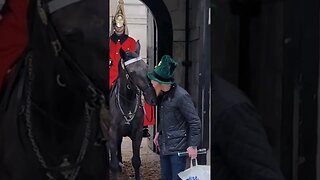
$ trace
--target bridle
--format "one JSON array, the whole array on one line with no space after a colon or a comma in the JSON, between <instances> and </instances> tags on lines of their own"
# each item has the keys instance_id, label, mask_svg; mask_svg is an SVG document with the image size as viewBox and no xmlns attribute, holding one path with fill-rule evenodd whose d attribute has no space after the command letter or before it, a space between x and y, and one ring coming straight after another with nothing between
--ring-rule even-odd
<instances>
[{"instance_id":1,"label":"bridle","mask_svg":"<svg viewBox=\"0 0 320 180\"><path fill-rule=\"evenodd\" d=\"M51 46L54 52L55 56L59 56L63 58L70 66L73 70L77 72L80 78L83 82L80 87L87 89L88 97L92 97L88 102L91 106L95 107L97 104L101 104L101 100L104 100L105 98L103 94L94 84L83 71L66 50L62 47L60 39L58 35L58 33L50 22L50 15L55 12L67 6L83 1L84 0L53 0L44 5L41 0L37 0L37 10L43 24L46 27L48 36L49 36Z\"/></svg>"},{"instance_id":2,"label":"bridle","mask_svg":"<svg viewBox=\"0 0 320 180\"><path fill-rule=\"evenodd\" d=\"M127 68L128 65L138 62L142 60L144 60L140 57L136 57L138 58L133 58L124 62L122 58L121 61L121 65L122 67L125 71L126 75L127 75L129 80L132 82L134 83L132 84L136 84L134 80L130 74ZM143 88L137 86L137 87L140 91L145 92L147 91L147 89L153 88L151 84L152 83L147 83L145 87L141 87Z\"/></svg>"},{"instance_id":3,"label":"bridle","mask_svg":"<svg viewBox=\"0 0 320 180\"><path fill-rule=\"evenodd\" d=\"M120 60L121 66L125 73L126 79L133 84L137 91L135 94L135 103L134 107L132 111L130 109L127 113L125 112L124 111L122 105L121 107L120 96L120 82L118 79L117 84L117 86L115 86L116 103L118 106L121 113L124 118L125 122L125 124L130 125L131 122L134 118L138 109L140 103L141 91L134 81L126 67L128 65L136 62L140 60L140 57L136 58L134 58L124 62L122 58ZM129 89L131 88L127 87L125 88ZM123 98L127 99L124 97L123 97ZM130 63L125 63L128 62ZM128 99L127 101L129 101Z\"/></svg>"},{"instance_id":4,"label":"bridle","mask_svg":"<svg viewBox=\"0 0 320 180\"><path fill-rule=\"evenodd\" d=\"M133 58L124 62L124 60L122 59L120 59L121 66L125 73L127 80L129 80L135 87L137 89L135 101L135 105L132 111L130 110L126 113L121 105L120 100L120 85L119 80L117 83L118 85L115 90L116 98L116 103L118 106L121 113L125 120L125 124L130 125L131 122L134 118L138 109L139 105L139 104L144 108L141 101L141 92L143 92L152 87L150 84L147 84L146 87L142 88L137 86L134 79L130 74L127 68L128 65L141 61L143 59L140 57L135 57L137 58Z\"/></svg>"},{"instance_id":5,"label":"bridle","mask_svg":"<svg viewBox=\"0 0 320 180\"><path fill-rule=\"evenodd\" d=\"M33 150L41 167L45 169L47 177L51 180L56 180L52 173L53 171L61 173L65 179L72 180L76 178L78 174L80 169L80 165L87 151L89 144L89 139L91 135L92 113L105 102L105 98L103 94L93 83L88 77L80 68L72 58L65 50L61 45L59 37L53 26L50 22L49 15L58 10L65 7L81 1L82 0L53 0L44 5L41 0L37 0L37 12L38 12L42 22L45 26L50 40L51 46L55 52L55 56L63 57L63 58L77 73L82 82L81 88L86 88L86 92L89 98L86 100L85 107L85 115L84 119L85 123L85 130L78 156L76 158L75 163L70 163L68 159L65 158L63 163L56 167L49 166L44 158L36 141L34 136L32 123L31 118L32 112L30 107L34 105L32 101L33 68L32 63L33 57L32 52L28 53L25 59L27 64L26 98L24 114L25 116L27 132L27 136L31 144Z\"/></svg>"}]
</instances>

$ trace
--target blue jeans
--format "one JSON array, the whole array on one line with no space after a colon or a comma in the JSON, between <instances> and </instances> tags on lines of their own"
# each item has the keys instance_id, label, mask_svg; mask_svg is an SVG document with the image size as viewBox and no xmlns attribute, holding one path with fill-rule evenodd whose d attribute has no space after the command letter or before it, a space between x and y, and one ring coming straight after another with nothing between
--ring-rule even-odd
<instances>
[{"instance_id":1,"label":"blue jeans","mask_svg":"<svg viewBox=\"0 0 320 180\"><path fill-rule=\"evenodd\" d=\"M161 175L161 180L180 180L179 176L178 178L178 173L179 173L185 170L186 164L186 156L180 157L177 155L160 155L160 159Z\"/></svg>"}]
</instances>

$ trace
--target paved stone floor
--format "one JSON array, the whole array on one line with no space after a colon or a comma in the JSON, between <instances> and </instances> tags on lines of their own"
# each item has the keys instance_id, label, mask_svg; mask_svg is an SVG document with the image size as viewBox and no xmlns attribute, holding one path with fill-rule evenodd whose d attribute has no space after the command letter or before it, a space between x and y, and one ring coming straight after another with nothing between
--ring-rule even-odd
<instances>
[{"instance_id":1,"label":"paved stone floor","mask_svg":"<svg viewBox=\"0 0 320 180\"><path fill-rule=\"evenodd\" d=\"M143 138L140 151L141 155L141 161L142 161L140 169L141 175L141 179L144 180L159 180L160 178L160 170L159 155L151 150L148 145L148 138ZM123 140L122 147L122 151L124 166L123 171L120 178L122 180L130 180L134 179L134 172L133 168L131 164L132 150L131 146L132 144L130 138L126 137Z\"/></svg>"}]
</instances>

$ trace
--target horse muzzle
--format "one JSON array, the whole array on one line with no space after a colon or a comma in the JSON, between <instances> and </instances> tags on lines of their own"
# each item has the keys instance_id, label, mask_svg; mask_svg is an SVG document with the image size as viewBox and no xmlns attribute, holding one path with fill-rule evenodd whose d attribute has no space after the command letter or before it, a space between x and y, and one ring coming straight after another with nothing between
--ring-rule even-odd
<instances>
[{"instance_id":1,"label":"horse muzzle","mask_svg":"<svg viewBox=\"0 0 320 180\"><path fill-rule=\"evenodd\" d=\"M154 88L151 86L148 87L148 88L143 91L143 93L145 100L148 104L153 106L156 105L156 94Z\"/></svg>"}]
</instances>

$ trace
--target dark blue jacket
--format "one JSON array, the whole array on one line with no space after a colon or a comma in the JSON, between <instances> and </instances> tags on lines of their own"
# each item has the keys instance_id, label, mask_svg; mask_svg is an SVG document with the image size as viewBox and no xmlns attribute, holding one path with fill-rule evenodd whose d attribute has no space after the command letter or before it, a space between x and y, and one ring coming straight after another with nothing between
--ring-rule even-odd
<instances>
[{"instance_id":1,"label":"dark blue jacket","mask_svg":"<svg viewBox=\"0 0 320 180\"><path fill-rule=\"evenodd\" d=\"M212 96L213 102L213 124L212 135L213 139L212 150L212 179L217 180L285 180L272 154L272 150L270 146L265 132L261 123L261 118L251 103L241 91L229 83L215 76L213 84L213 92Z\"/></svg>"},{"instance_id":2,"label":"dark blue jacket","mask_svg":"<svg viewBox=\"0 0 320 180\"><path fill-rule=\"evenodd\" d=\"M185 151L190 146L199 146L200 142L200 119L195 108L190 95L183 88L178 85L173 85L169 92L164 93L162 97L160 98L158 106L159 106L160 119L160 123L158 128L158 132L160 133L159 137L160 153L164 155L177 154L177 152Z\"/></svg>"}]
</instances>

